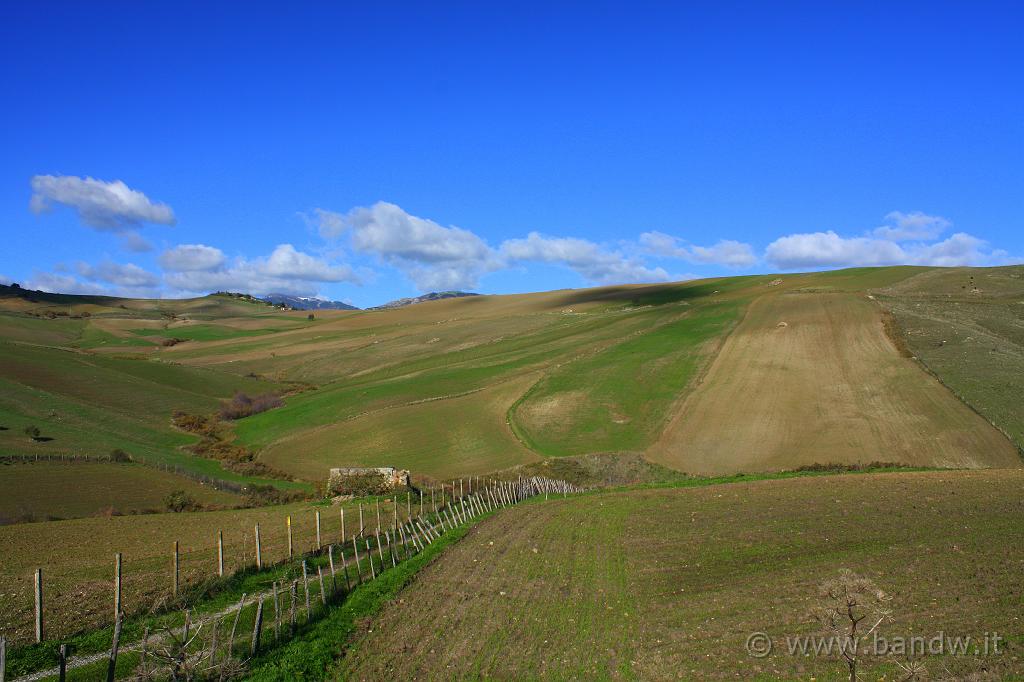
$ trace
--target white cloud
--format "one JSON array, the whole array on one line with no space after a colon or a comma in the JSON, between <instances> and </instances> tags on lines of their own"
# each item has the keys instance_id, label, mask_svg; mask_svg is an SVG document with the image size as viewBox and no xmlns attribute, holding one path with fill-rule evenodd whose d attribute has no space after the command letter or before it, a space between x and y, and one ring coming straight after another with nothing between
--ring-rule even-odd
<instances>
[{"instance_id":1,"label":"white cloud","mask_svg":"<svg viewBox=\"0 0 1024 682\"><path fill-rule=\"evenodd\" d=\"M1005 251L991 249L986 241L965 233L957 233L943 241L931 244L920 243L904 246L891 240L863 237L843 238L833 231L793 234L778 239L767 246L765 258L776 267L786 270L805 268L877 266L904 264L942 266L978 266L1003 264L1012 261Z\"/></svg>"},{"instance_id":2,"label":"white cloud","mask_svg":"<svg viewBox=\"0 0 1024 682\"><path fill-rule=\"evenodd\" d=\"M933 216L917 211L906 213L899 211L893 211L886 215L885 220L890 224L879 227L872 231L875 237L898 242L931 240L936 238L952 226L952 222L940 216Z\"/></svg>"},{"instance_id":3,"label":"white cloud","mask_svg":"<svg viewBox=\"0 0 1024 682\"><path fill-rule=\"evenodd\" d=\"M890 265L906 263L906 254L899 245L891 241L861 237L845 238L830 230L826 232L805 233L789 235L778 239L768 245L765 254L766 259L774 265L782 269L851 266Z\"/></svg>"},{"instance_id":4,"label":"white cloud","mask_svg":"<svg viewBox=\"0 0 1024 682\"><path fill-rule=\"evenodd\" d=\"M257 269L266 276L273 277L322 282L331 282L354 281L358 280L351 267L344 265L335 266L329 264L325 261L296 250L292 244L282 244L277 246L268 258L256 265Z\"/></svg>"},{"instance_id":5,"label":"white cloud","mask_svg":"<svg viewBox=\"0 0 1024 682\"><path fill-rule=\"evenodd\" d=\"M83 222L97 229L118 232L129 230L145 223L172 225L176 222L174 213L168 205L150 200L144 193L130 188L120 180L108 182L89 177L42 175L36 175L31 179L32 195L29 207L37 214L51 210L54 204L61 204L74 209Z\"/></svg>"},{"instance_id":6,"label":"white cloud","mask_svg":"<svg viewBox=\"0 0 1024 682\"><path fill-rule=\"evenodd\" d=\"M133 231L126 231L119 234L122 248L129 252L136 253L148 252L153 250L153 245L138 233Z\"/></svg>"},{"instance_id":7,"label":"white cloud","mask_svg":"<svg viewBox=\"0 0 1024 682\"><path fill-rule=\"evenodd\" d=\"M325 239L331 240L336 239L342 235L346 228L345 216L338 213L319 208L314 208L312 218L306 215L303 216L310 222L316 225L321 236Z\"/></svg>"},{"instance_id":8,"label":"white cloud","mask_svg":"<svg viewBox=\"0 0 1024 682\"><path fill-rule=\"evenodd\" d=\"M51 293L62 293L86 295L114 295L109 288L93 282L83 282L70 275L47 272L36 272L32 278L25 284L25 289L38 290Z\"/></svg>"},{"instance_id":9,"label":"white cloud","mask_svg":"<svg viewBox=\"0 0 1024 682\"><path fill-rule=\"evenodd\" d=\"M218 269L225 263L226 257L220 249L202 244L183 244L168 250L160 255L159 260L161 266L165 271L180 272L205 271Z\"/></svg>"},{"instance_id":10,"label":"white cloud","mask_svg":"<svg viewBox=\"0 0 1024 682\"><path fill-rule=\"evenodd\" d=\"M409 214L393 203L378 202L370 207L358 207L343 215L322 209L314 209L314 220L324 238L336 238L345 233L350 234L352 246L357 251L373 254L402 271L422 291L442 289L471 289L476 287L482 274L499 268L501 264L492 248L482 239L472 232L455 226L445 227L434 221Z\"/></svg>"},{"instance_id":11,"label":"white cloud","mask_svg":"<svg viewBox=\"0 0 1024 682\"><path fill-rule=\"evenodd\" d=\"M96 266L83 263L77 264L77 270L80 275L90 281L110 284L122 289L152 289L158 287L161 282L160 277L134 264L120 264L107 261Z\"/></svg>"},{"instance_id":12,"label":"white cloud","mask_svg":"<svg viewBox=\"0 0 1024 682\"><path fill-rule=\"evenodd\" d=\"M342 282L360 283L363 279L349 265L333 265L324 260L299 251L291 244L279 244L269 256L252 259L239 258L229 262L219 249L200 244L177 246L161 255L161 264L167 272L165 279L169 285L183 292L198 293L220 290L240 291L255 294L280 293L309 296L316 295L320 284Z\"/></svg>"},{"instance_id":13,"label":"white cloud","mask_svg":"<svg viewBox=\"0 0 1024 682\"><path fill-rule=\"evenodd\" d=\"M692 263L716 264L731 267L745 267L757 263L757 258L751 245L733 240L721 240L709 247L683 244L678 238L661 232L654 231L641 234L639 241L648 253L662 257L682 259Z\"/></svg>"},{"instance_id":14,"label":"white cloud","mask_svg":"<svg viewBox=\"0 0 1024 682\"><path fill-rule=\"evenodd\" d=\"M940 266L981 266L1007 264L1013 262L1006 251L990 249L988 242L965 233L955 233L945 240L929 245L922 244L909 249L910 262L914 264Z\"/></svg>"},{"instance_id":15,"label":"white cloud","mask_svg":"<svg viewBox=\"0 0 1024 682\"><path fill-rule=\"evenodd\" d=\"M501 247L501 255L511 262L533 261L565 265L578 273L591 283L605 284L666 281L672 278L663 268L649 268L639 261L605 249L594 243L584 239L547 237L532 231L525 239L506 240Z\"/></svg>"}]
</instances>

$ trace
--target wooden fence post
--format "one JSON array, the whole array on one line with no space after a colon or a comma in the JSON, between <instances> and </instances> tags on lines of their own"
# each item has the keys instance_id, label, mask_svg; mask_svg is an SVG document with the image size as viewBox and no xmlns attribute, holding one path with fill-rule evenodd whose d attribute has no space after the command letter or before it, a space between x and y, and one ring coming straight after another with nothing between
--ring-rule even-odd
<instances>
[{"instance_id":1,"label":"wooden fence post","mask_svg":"<svg viewBox=\"0 0 1024 682\"><path fill-rule=\"evenodd\" d=\"M318 565L317 567L321 599L323 606L327 606L327 600L324 581L322 567Z\"/></svg>"},{"instance_id":2,"label":"wooden fence post","mask_svg":"<svg viewBox=\"0 0 1024 682\"><path fill-rule=\"evenodd\" d=\"M433 513L437 514L437 509L435 501L434 491L434 487L433 486L430 488L431 504L433 511Z\"/></svg>"},{"instance_id":3,"label":"wooden fence post","mask_svg":"<svg viewBox=\"0 0 1024 682\"><path fill-rule=\"evenodd\" d=\"M218 532L218 576L223 578L224 572L224 563L223 540L223 533L220 529Z\"/></svg>"},{"instance_id":4,"label":"wooden fence post","mask_svg":"<svg viewBox=\"0 0 1024 682\"><path fill-rule=\"evenodd\" d=\"M114 599L115 623L122 609L122 553L115 553L115 582Z\"/></svg>"},{"instance_id":5,"label":"wooden fence post","mask_svg":"<svg viewBox=\"0 0 1024 682\"><path fill-rule=\"evenodd\" d=\"M256 562L257 570L262 570L262 551L261 544L260 523L255 523L255 535L256 557ZM290 544L290 532L289 534L289 546Z\"/></svg>"},{"instance_id":6,"label":"wooden fence post","mask_svg":"<svg viewBox=\"0 0 1024 682\"><path fill-rule=\"evenodd\" d=\"M4 636L0 636L0 682L5 682L6 678L6 639Z\"/></svg>"},{"instance_id":7,"label":"wooden fence post","mask_svg":"<svg viewBox=\"0 0 1024 682\"><path fill-rule=\"evenodd\" d=\"M334 545L332 544L328 546L329 565L331 574L332 588L332 595L337 594L337 587L335 567L334 563L333 554L333 549Z\"/></svg>"},{"instance_id":8,"label":"wooden fence post","mask_svg":"<svg viewBox=\"0 0 1024 682\"><path fill-rule=\"evenodd\" d=\"M254 625L253 635L251 644L250 655L255 656L259 650L263 621L263 612L264 600L263 596L260 596L257 607Z\"/></svg>"},{"instance_id":9,"label":"wooden fence post","mask_svg":"<svg viewBox=\"0 0 1024 682\"><path fill-rule=\"evenodd\" d=\"M356 562L357 578L357 583L361 585L362 583L362 572L358 550L358 546L355 536L352 539L354 554Z\"/></svg>"},{"instance_id":10,"label":"wooden fence post","mask_svg":"<svg viewBox=\"0 0 1024 682\"><path fill-rule=\"evenodd\" d=\"M359 536L362 536L364 531L364 524L362 504L360 503L358 504L359 514Z\"/></svg>"},{"instance_id":11,"label":"wooden fence post","mask_svg":"<svg viewBox=\"0 0 1024 682\"><path fill-rule=\"evenodd\" d=\"M380 511L379 498L375 499L376 516L377 528L376 532L379 534L381 527L381 518Z\"/></svg>"},{"instance_id":12,"label":"wooden fence post","mask_svg":"<svg viewBox=\"0 0 1024 682\"><path fill-rule=\"evenodd\" d=\"M143 679L147 679L146 676L148 672L147 664L148 646L149 628L147 625L144 630L141 642L140 655L140 667L143 674ZM213 643L211 653L211 667L215 661L216 641L216 625L213 634Z\"/></svg>"},{"instance_id":13,"label":"wooden fence post","mask_svg":"<svg viewBox=\"0 0 1024 682\"><path fill-rule=\"evenodd\" d=\"M174 540L173 561L173 596L177 598L179 591L180 567L179 540Z\"/></svg>"},{"instance_id":14,"label":"wooden fence post","mask_svg":"<svg viewBox=\"0 0 1024 682\"><path fill-rule=\"evenodd\" d=\"M315 513L316 521L316 549L318 552L322 549L321 536L321 520L320 511L316 509Z\"/></svg>"},{"instance_id":15,"label":"wooden fence post","mask_svg":"<svg viewBox=\"0 0 1024 682\"><path fill-rule=\"evenodd\" d=\"M61 644L58 651L58 678L59 682L66 682L67 664L67 644Z\"/></svg>"},{"instance_id":16,"label":"wooden fence post","mask_svg":"<svg viewBox=\"0 0 1024 682\"><path fill-rule=\"evenodd\" d=\"M286 515L287 537L287 541L288 557L290 560L293 556L293 540L291 519L290 515Z\"/></svg>"},{"instance_id":17,"label":"wooden fence post","mask_svg":"<svg viewBox=\"0 0 1024 682\"><path fill-rule=\"evenodd\" d=\"M295 606L297 599L297 580L293 580L290 587L290 627L291 635L294 636L296 631L296 606Z\"/></svg>"},{"instance_id":18,"label":"wooden fence post","mask_svg":"<svg viewBox=\"0 0 1024 682\"><path fill-rule=\"evenodd\" d=\"M371 578L372 580L376 578L376 572L374 564L372 558L372 550L369 541L368 536L365 540L365 544L368 561L371 569Z\"/></svg>"},{"instance_id":19,"label":"wooden fence post","mask_svg":"<svg viewBox=\"0 0 1024 682\"><path fill-rule=\"evenodd\" d=\"M393 568L397 565L397 560L395 555L395 551L393 546L392 537L388 531L386 531L385 534L387 541L388 539L389 554L391 558Z\"/></svg>"},{"instance_id":20,"label":"wooden fence post","mask_svg":"<svg viewBox=\"0 0 1024 682\"><path fill-rule=\"evenodd\" d=\"M343 572L346 588L346 592L351 592L351 584L347 568L347 561L344 555L344 544L340 546L341 550L340 557L341 559Z\"/></svg>"},{"instance_id":21,"label":"wooden fence post","mask_svg":"<svg viewBox=\"0 0 1024 682\"><path fill-rule=\"evenodd\" d=\"M119 642L122 626L122 614L119 613L116 619L113 635L112 644L109 656L107 673L106 682L114 682L115 678L117 657L118 657Z\"/></svg>"},{"instance_id":22,"label":"wooden fence post","mask_svg":"<svg viewBox=\"0 0 1024 682\"><path fill-rule=\"evenodd\" d=\"M280 610L278 589L278 585L277 581L274 581L273 586L274 616L275 643L280 639Z\"/></svg>"},{"instance_id":23,"label":"wooden fence post","mask_svg":"<svg viewBox=\"0 0 1024 682\"><path fill-rule=\"evenodd\" d=\"M399 522L399 511L397 498L397 494L393 496L394 525L397 530Z\"/></svg>"},{"instance_id":24,"label":"wooden fence post","mask_svg":"<svg viewBox=\"0 0 1024 682\"><path fill-rule=\"evenodd\" d=\"M407 492L407 518L411 520L411 492Z\"/></svg>"},{"instance_id":25,"label":"wooden fence post","mask_svg":"<svg viewBox=\"0 0 1024 682\"><path fill-rule=\"evenodd\" d=\"M306 621L310 621L310 599L308 583L308 573L306 561L302 560L303 577L304 595L306 611Z\"/></svg>"},{"instance_id":26,"label":"wooden fence post","mask_svg":"<svg viewBox=\"0 0 1024 682\"><path fill-rule=\"evenodd\" d=\"M227 653L229 659L233 654L233 643L239 619L244 606L244 601L247 594L243 593L240 600L229 636L228 642Z\"/></svg>"},{"instance_id":27,"label":"wooden fence post","mask_svg":"<svg viewBox=\"0 0 1024 682\"><path fill-rule=\"evenodd\" d=\"M341 530L341 538L342 548L344 545L344 543L347 538L346 533L344 508L340 508Z\"/></svg>"},{"instance_id":28,"label":"wooden fence post","mask_svg":"<svg viewBox=\"0 0 1024 682\"><path fill-rule=\"evenodd\" d=\"M43 597L42 568L37 568L34 575L35 611L35 634L37 642L43 642L44 632L43 607L44 606Z\"/></svg>"}]
</instances>

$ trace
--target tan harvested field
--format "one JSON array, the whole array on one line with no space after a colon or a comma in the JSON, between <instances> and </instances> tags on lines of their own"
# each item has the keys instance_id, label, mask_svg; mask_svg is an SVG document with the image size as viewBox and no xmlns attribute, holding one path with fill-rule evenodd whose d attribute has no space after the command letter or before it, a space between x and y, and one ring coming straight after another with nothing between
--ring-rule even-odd
<instances>
[{"instance_id":1,"label":"tan harvested field","mask_svg":"<svg viewBox=\"0 0 1024 682\"><path fill-rule=\"evenodd\" d=\"M817 632L808 615L822 582L846 567L870 578L891 596L892 621L881 625L882 636L974 636L979 643L987 631L1004 637L1000 655L923 658L932 679L961 679L988 671L975 679L1017 679L1024 667L1024 626L1019 613L1024 586L1024 469L803 477L682 489L640 490L544 501L505 511L476 528L418 576L415 582L366 626L342 661L337 680L553 679L767 679L844 680L845 665L830 658L786 654L784 637ZM904 679L892 657L862 662L862 679ZM748 634L760 631L770 636L776 648L766 659L751 658L744 649Z\"/></svg>"},{"instance_id":2,"label":"tan harvested field","mask_svg":"<svg viewBox=\"0 0 1024 682\"><path fill-rule=\"evenodd\" d=\"M698 388L679 405L675 416L648 454L651 460L695 475L784 469L819 463L865 463L876 461L938 467L1020 467L1022 462L1016 448L1007 438L906 357L901 356L885 332L879 306L864 295L845 293L783 293L762 295L751 304L743 321L727 340Z\"/></svg>"}]
</instances>

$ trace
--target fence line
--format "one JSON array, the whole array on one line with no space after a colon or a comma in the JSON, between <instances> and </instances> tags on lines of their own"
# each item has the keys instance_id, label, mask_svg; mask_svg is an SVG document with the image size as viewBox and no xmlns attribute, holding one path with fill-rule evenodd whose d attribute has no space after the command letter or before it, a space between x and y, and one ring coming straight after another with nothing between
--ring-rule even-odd
<instances>
[{"instance_id":1,"label":"fence line","mask_svg":"<svg viewBox=\"0 0 1024 682\"><path fill-rule=\"evenodd\" d=\"M109 455L89 455L71 451L52 453L15 453L7 452L0 454L0 463L28 463L49 462L72 463L111 463L134 464L184 477L219 490L240 494L246 492L252 485L205 475L183 467L150 460L143 456L127 456L131 459L122 459Z\"/></svg>"},{"instance_id":2,"label":"fence line","mask_svg":"<svg viewBox=\"0 0 1024 682\"><path fill-rule=\"evenodd\" d=\"M378 513L376 531L371 535L365 526L351 535L352 553L346 556L348 538L344 536L344 514L342 509L342 536L340 542L322 545L319 532L312 550L301 555L302 581L302 600L298 601L299 579L293 579L285 591L285 578L273 581L272 588L252 597L247 604L245 593L237 605L193 623L191 611L186 610L180 657L195 656L213 666L220 654L226 662L245 654L254 655L259 652L263 635L264 601L272 598L275 644L295 635L298 615L306 624L323 615L353 589L353 581L357 586L376 578L389 568L414 556L455 528L468 524L483 514L521 502L532 497L582 492L580 488L566 482L537 477L520 478L516 481L470 480L468 490L463 479L456 490L455 481L440 488L440 507L431 489L432 508L424 509L425 493L418 490L419 514L414 515L410 495L406 503L407 516L403 519L398 516L398 495L393 501L396 514L388 527L382 527ZM120 632L124 612L121 606L121 553L116 555L115 627L108 669L113 672L118 654ZM252 632L247 645L245 635L236 640L236 630L243 612L250 608L254 611ZM35 573L37 589L37 641L43 641L42 620L42 568ZM61 665L73 668L96 662L109 655L101 653L69 660L61 659ZM281 595L289 595L289 633L287 638L281 635ZM119 647L123 650L141 650L143 668L150 643L147 631L140 644ZM230 635L218 645L218 634L228 619L232 619ZM55 669L21 677L21 681L35 680L60 672ZM178 589L178 545L174 542L174 590ZM4 639L0 636L0 680L4 679L3 649ZM289 563L290 557L282 561L257 567L269 569ZM336 550L344 585L339 582L335 561ZM200 642L191 654L184 650L196 641ZM197 639L203 626L209 626L204 638ZM360 555L358 540L362 540L366 558ZM189 640L189 628L195 626L193 640ZM169 631L164 639L179 639ZM223 573L218 564L210 573ZM315 576L310 576L310 565L315 566ZM329 569L329 581L325 578L324 569ZM259 564L259 544L257 539L257 560Z\"/></svg>"}]
</instances>

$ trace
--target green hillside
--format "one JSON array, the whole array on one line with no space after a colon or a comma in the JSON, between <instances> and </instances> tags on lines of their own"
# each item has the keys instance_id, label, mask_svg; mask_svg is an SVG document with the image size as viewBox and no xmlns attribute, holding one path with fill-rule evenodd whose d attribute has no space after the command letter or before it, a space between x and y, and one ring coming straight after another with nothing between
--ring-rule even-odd
<instances>
[{"instance_id":1,"label":"green hillside","mask_svg":"<svg viewBox=\"0 0 1024 682\"><path fill-rule=\"evenodd\" d=\"M648 453L654 460L684 471L696 466L685 451L689 428L712 433L726 417L715 401L728 408L728 393L691 396L706 376L720 377L723 390L732 384L730 364L777 356L776 371L783 371L795 353L814 353L814 343L829 343L841 360L847 339L863 337L860 353L847 372L830 377L781 373L782 396L763 383L736 396L758 400L755 411L781 397L814 396L816 380L864 385L873 368L885 365L894 378L927 369L1019 445L1024 437L1024 410L1014 396L1021 394L1023 284L1019 267L966 270L895 267L548 292L537 294L459 298L382 311L319 311L313 319L243 298L221 295L182 301L148 301L50 295L2 288L0 296L0 448L9 453L66 452L105 455L113 448L220 477L246 479L186 450L198 438L171 425L172 412L209 415L236 392L282 394L284 406L223 425L221 436L255 453L261 464L310 482L322 480L328 467L342 465L398 465L433 479L485 473L546 458L597 453ZM789 466L829 460L929 462L926 445L895 433L863 446L859 458L841 448L803 452ZM943 399L938 382L919 381L909 404L943 405L920 416L985 432ZM758 460L757 444L777 439L776 451L786 453L789 428L784 414L771 417L772 434L735 433L755 445L745 469L786 469L786 458ZM791 316L801 323L742 348L732 339L777 326L773 315ZM974 461L973 444L954 440L937 465ZM854 393L850 408L871 419L877 400ZM823 321L830 310L838 310L827 337L798 336ZM977 351L953 353L956 344L937 344L932 337L948 332ZM966 295L958 282L966 276L993 284ZM882 326L922 362L903 357L882 333ZM32 441L23 431L34 424L48 440ZM703 444L700 458L729 458ZM1000 444L997 453L988 465L1009 461ZM694 424L689 414L707 414L708 424ZM984 436L985 450L999 440ZM760 315L747 320L754 304Z\"/></svg>"}]
</instances>

